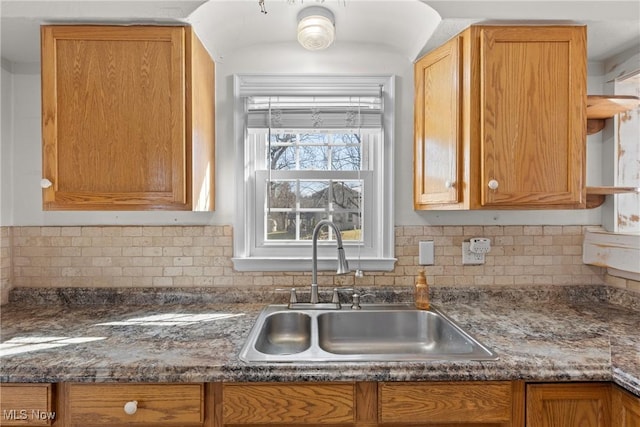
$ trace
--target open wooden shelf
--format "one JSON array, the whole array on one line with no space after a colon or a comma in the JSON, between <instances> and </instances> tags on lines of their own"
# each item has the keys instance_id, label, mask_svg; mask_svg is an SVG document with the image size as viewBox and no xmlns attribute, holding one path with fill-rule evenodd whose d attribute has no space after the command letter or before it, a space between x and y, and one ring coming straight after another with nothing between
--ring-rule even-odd
<instances>
[{"instance_id":1,"label":"open wooden shelf","mask_svg":"<svg viewBox=\"0 0 640 427\"><path fill-rule=\"evenodd\" d=\"M621 96L599 95L588 95L587 100L587 119L604 119L612 117L617 114L623 112L636 108L640 103L640 98L633 96Z\"/></svg>"},{"instance_id":2,"label":"open wooden shelf","mask_svg":"<svg viewBox=\"0 0 640 427\"><path fill-rule=\"evenodd\" d=\"M599 206L603 204L605 200L606 195L628 193L639 193L640 189L636 187L624 187L602 186L595 187L587 187L587 193L586 208L594 208Z\"/></svg>"},{"instance_id":3,"label":"open wooden shelf","mask_svg":"<svg viewBox=\"0 0 640 427\"><path fill-rule=\"evenodd\" d=\"M606 119L612 117L616 114L634 109L640 105L640 98L635 96L595 95L588 95L587 100L587 134L593 134L598 132L604 128Z\"/></svg>"}]
</instances>

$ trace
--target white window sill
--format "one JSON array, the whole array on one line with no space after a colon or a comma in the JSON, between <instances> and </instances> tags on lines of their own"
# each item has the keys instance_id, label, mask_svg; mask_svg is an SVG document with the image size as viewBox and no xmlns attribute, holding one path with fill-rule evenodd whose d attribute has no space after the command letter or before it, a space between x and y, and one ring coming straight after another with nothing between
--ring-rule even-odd
<instances>
[{"instance_id":1,"label":"white window sill","mask_svg":"<svg viewBox=\"0 0 640 427\"><path fill-rule=\"evenodd\" d=\"M585 231L583 246L583 263L603 267L615 272L611 275L622 276L635 280L640 280L640 234L622 233L614 233L608 232L603 229L595 229Z\"/></svg>"},{"instance_id":2,"label":"white window sill","mask_svg":"<svg viewBox=\"0 0 640 427\"><path fill-rule=\"evenodd\" d=\"M311 273L312 267L312 258L294 258L244 257L242 258L236 257L232 259L235 270L242 272L258 271L269 272L306 271ZM363 271L391 271L394 269L396 258L363 258L361 259L348 259L349 265L352 271L359 269ZM337 267L335 259L322 258L318 260L318 271L335 271Z\"/></svg>"}]
</instances>

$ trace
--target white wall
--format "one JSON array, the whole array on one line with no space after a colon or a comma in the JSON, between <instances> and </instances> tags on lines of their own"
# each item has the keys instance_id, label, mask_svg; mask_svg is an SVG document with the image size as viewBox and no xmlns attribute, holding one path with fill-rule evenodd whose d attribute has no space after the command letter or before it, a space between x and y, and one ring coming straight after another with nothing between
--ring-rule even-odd
<instances>
[{"instance_id":1,"label":"white wall","mask_svg":"<svg viewBox=\"0 0 640 427\"><path fill-rule=\"evenodd\" d=\"M397 225L437 225L580 224L600 224L600 210L543 211L415 212L412 205L413 64L401 54L372 45L336 45L324 52L307 52L294 43L258 45L238 50L218 61L216 71L216 183L216 213L166 212L43 212L41 208L41 191L39 185L41 169L40 96L40 77L36 74L14 74L14 137L12 142L14 173L2 169L2 179L13 178L12 191L16 195L10 207L13 216L13 225L133 224L234 224L234 195L233 92L232 75L238 73L278 73L395 74L397 78L395 161L395 216ZM3 137L3 151L6 143Z\"/></svg>"},{"instance_id":2,"label":"white wall","mask_svg":"<svg viewBox=\"0 0 640 427\"><path fill-rule=\"evenodd\" d=\"M12 139L13 117L12 119L13 83L13 77L9 69L10 65L3 60L1 71L1 85L0 92L1 96L0 117L1 115L0 124L1 131L0 138L0 226L10 225L12 222L12 205L11 200L13 172L12 174L11 149L13 148Z\"/></svg>"}]
</instances>

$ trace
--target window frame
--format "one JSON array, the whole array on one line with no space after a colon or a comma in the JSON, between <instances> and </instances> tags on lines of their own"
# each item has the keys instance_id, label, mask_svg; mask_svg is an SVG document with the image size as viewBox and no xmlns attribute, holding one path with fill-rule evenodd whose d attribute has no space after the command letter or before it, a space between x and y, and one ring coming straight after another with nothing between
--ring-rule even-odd
<instances>
[{"instance_id":1,"label":"window frame","mask_svg":"<svg viewBox=\"0 0 640 427\"><path fill-rule=\"evenodd\" d=\"M375 179L377 187L369 202L365 193L365 206L373 228L367 233L375 237L369 243L359 249L356 243L344 241L345 252L352 268L367 271L392 271L395 265L394 250L393 158L395 87L395 77L391 75L342 76L338 75L263 75L235 74L234 79L234 132L236 179L236 212L234 226L234 255L232 259L236 271L311 271L311 242L278 244L274 243L260 244L256 238L256 232L264 232L264 215L258 215L256 210L264 208L257 203L257 177L261 172L254 170L255 159L251 158L245 103L245 97L251 95L365 95L370 92L372 87L381 87L384 107L382 112L383 130L376 159L374 178L366 176L372 173L362 173L361 179ZM336 265L335 241L318 241L318 270L334 270Z\"/></svg>"}]
</instances>

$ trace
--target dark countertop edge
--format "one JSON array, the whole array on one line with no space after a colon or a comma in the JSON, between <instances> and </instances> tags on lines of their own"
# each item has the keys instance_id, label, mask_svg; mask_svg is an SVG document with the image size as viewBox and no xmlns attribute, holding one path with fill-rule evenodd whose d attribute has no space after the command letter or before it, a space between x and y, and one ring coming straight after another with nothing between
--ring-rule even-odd
<instances>
[{"instance_id":1,"label":"dark countertop edge","mask_svg":"<svg viewBox=\"0 0 640 427\"><path fill-rule=\"evenodd\" d=\"M372 365L367 363L326 366L297 364L293 367L278 364L242 365L211 367L186 367L183 372L177 372L173 369L152 371L147 368L142 373L127 372L126 380L113 376L113 371L119 371L117 367L95 369L104 374L87 375L86 370L81 373L51 370L44 375L33 376L28 367L23 373L13 369L11 373L7 373L0 369L0 383L47 383L70 382L95 383L156 383L169 382L184 383L217 382L317 382L388 381L493 381L522 380L534 382L589 381L605 381L618 383L612 375L609 367L597 366L561 367L555 366L551 369L541 369L537 365L515 367L507 366L499 373L490 365L479 363L472 366L442 362L419 364L414 363L406 364L396 362L387 364L383 363ZM635 394L640 395L640 388L629 387L626 383L618 384Z\"/></svg>"},{"instance_id":2,"label":"dark countertop edge","mask_svg":"<svg viewBox=\"0 0 640 427\"><path fill-rule=\"evenodd\" d=\"M637 396L640 397L640 379L632 377L619 369L614 367L612 370L612 382L618 385L624 389Z\"/></svg>"}]
</instances>

